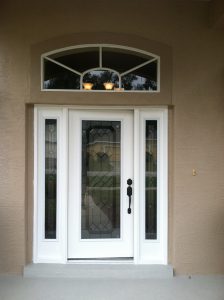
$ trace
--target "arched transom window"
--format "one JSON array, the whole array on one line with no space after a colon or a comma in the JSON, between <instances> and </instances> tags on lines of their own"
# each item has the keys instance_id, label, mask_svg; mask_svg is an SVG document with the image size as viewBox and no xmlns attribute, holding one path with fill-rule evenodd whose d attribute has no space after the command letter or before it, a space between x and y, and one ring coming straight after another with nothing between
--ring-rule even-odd
<instances>
[{"instance_id":1,"label":"arched transom window","mask_svg":"<svg viewBox=\"0 0 224 300\"><path fill-rule=\"evenodd\" d=\"M50 90L101 91L143 91L154 92L159 90L159 57L153 54L133 48L114 45L84 45L80 46L66 48L46 53L42 57L42 90Z\"/></svg>"}]
</instances>

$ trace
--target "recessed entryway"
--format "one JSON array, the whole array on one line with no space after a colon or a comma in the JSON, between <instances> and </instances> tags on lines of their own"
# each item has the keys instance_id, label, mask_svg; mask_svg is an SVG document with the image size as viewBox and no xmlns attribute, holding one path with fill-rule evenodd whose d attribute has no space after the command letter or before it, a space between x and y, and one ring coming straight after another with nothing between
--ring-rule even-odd
<instances>
[{"instance_id":1,"label":"recessed entryway","mask_svg":"<svg viewBox=\"0 0 224 300\"><path fill-rule=\"evenodd\" d=\"M52 107L36 106L35 111L35 183L34 262L71 262L110 260L115 262L127 260L127 262L156 264L167 264L167 108L158 108L112 107L107 109L102 107Z\"/></svg>"}]
</instances>

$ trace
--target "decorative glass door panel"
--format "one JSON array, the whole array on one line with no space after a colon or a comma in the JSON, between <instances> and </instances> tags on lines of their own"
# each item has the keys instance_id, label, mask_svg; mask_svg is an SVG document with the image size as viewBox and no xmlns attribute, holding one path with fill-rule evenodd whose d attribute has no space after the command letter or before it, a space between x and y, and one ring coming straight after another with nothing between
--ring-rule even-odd
<instances>
[{"instance_id":1,"label":"decorative glass door panel","mask_svg":"<svg viewBox=\"0 0 224 300\"><path fill-rule=\"evenodd\" d=\"M86 121L82 121L82 198L81 221L81 239L87 239L120 238L120 167L121 123L120 121Z\"/></svg>"},{"instance_id":2,"label":"decorative glass door panel","mask_svg":"<svg viewBox=\"0 0 224 300\"><path fill-rule=\"evenodd\" d=\"M129 199L127 196L127 178L133 178L133 113L128 111L108 111L104 110L98 111L81 111L70 110L69 115L69 192L68 215L68 259L96 258L127 257L133 257L133 213L128 214L127 210L129 203Z\"/></svg>"},{"instance_id":3,"label":"decorative glass door panel","mask_svg":"<svg viewBox=\"0 0 224 300\"><path fill-rule=\"evenodd\" d=\"M145 142L146 146L145 161L145 220L145 239L157 240L157 120L146 120L145 127L146 125L145 132L145 138L146 138Z\"/></svg>"}]
</instances>

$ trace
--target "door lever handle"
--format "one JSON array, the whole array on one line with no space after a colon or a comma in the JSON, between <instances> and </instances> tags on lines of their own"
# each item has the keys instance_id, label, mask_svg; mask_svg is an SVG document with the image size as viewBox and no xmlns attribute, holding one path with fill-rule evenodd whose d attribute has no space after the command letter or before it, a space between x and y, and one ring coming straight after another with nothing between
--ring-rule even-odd
<instances>
[{"instance_id":1,"label":"door lever handle","mask_svg":"<svg viewBox=\"0 0 224 300\"><path fill-rule=\"evenodd\" d=\"M127 195L129 198L129 206L127 210L128 214L131 214L131 203L132 189L131 184L132 186L132 181L133 180L129 179L127 181L128 188L127 186Z\"/></svg>"}]
</instances>

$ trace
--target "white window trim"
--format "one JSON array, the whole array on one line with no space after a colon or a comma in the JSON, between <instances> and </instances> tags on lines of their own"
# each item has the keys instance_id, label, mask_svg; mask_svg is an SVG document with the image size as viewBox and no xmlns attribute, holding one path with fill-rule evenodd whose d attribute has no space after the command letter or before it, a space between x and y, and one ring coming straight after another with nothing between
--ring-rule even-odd
<instances>
[{"instance_id":1,"label":"white window trim","mask_svg":"<svg viewBox=\"0 0 224 300\"><path fill-rule=\"evenodd\" d=\"M73 92L115 92L114 90L84 90L81 85L79 89L75 90L71 89L44 89L44 60L46 59L80 76L80 83L82 83L83 76L89 70L86 70L82 73L78 72L78 71L63 64L58 62L48 56L58 53L74 49L87 48L98 48L99 52L99 65L91 70L96 70L101 68L106 70L107 68L102 65L102 49L106 47L111 48L127 50L153 57L147 61L132 68L122 73L117 72L119 71L114 70L119 76L119 88L121 88L121 77L141 67L151 63L157 60L157 90L127 90L121 91L126 93L160 93L160 57L150 52L131 47L124 46L120 45L110 44L82 44L84 45L79 45L62 48L47 52L41 55L41 91L48 92L54 91ZM116 92L120 92L120 91L116 91ZM110 70L110 68L107 69Z\"/></svg>"},{"instance_id":2,"label":"white window trim","mask_svg":"<svg viewBox=\"0 0 224 300\"><path fill-rule=\"evenodd\" d=\"M67 221L66 223L67 215L67 195L67 190L66 186L67 182L67 135L62 133L67 132L67 109L63 108L35 107L34 115L35 119L34 126L34 186L34 230L33 234L34 238L33 257L34 263L42 263L46 262L51 263L63 263L67 261ZM44 155L45 149L44 145L45 119L57 119L57 196L56 239L44 239L44 220L45 216L44 212L45 200L45 190L44 185L45 179Z\"/></svg>"},{"instance_id":3,"label":"white window trim","mask_svg":"<svg viewBox=\"0 0 224 300\"><path fill-rule=\"evenodd\" d=\"M167 185L168 179L168 110L163 108L153 108L145 109L140 112L140 129L139 133L140 145L139 149L140 157L144 157L144 159L140 160L139 166L140 178L142 178L139 188L140 205L139 209L141 218L140 225L140 232L139 236L140 242L140 259L142 263L149 263L167 264L168 258L168 183ZM157 120L157 194L157 239L155 240L145 239L145 164L145 120Z\"/></svg>"},{"instance_id":4,"label":"white window trim","mask_svg":"<svg viewBox=\"0 0 224 300\"><path fill-rule=\"evenodd\" d=\"M134 114L134 199L141 199L141 201L134 201L134 264L168 264L168 257L168 177L168 141L168 107L116 107L112 106L105 109L132 110ZM67 188L68 176L68 112L69 108L102 110L106 107L58 106L36 105L34 111L34 227L33 234L34 238L33 245L33 263L68 263L67 256L67 206L68 192ZM145 240L143 236L145 230L144 215L144 203L145 197L144 180L140 180L140 177L144 178L145 174L145 161L143 160L139 163L139 158L145 156L144 147L145 140L144 121L148 119L157 119L159 128L158 135L160 142L160 150L158 154L158 173L161 179L158 183L158 187L160 191L159 198L162 210L160 216L159 234L160 238L157 240ZM43 194L43 182L41 192L41 185L44 169L43 164L40 163L43 155L43 126L46 118L57 118L58 138L57 144L60 145L58 152L58 191L57 204L58 208L57 223L57 240L49 240L43 239L41 224L43 224L44 213L43 212L44 199ZM162 250L158 250L159 243Z\"/></svg>"}]
</instances>

